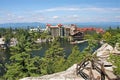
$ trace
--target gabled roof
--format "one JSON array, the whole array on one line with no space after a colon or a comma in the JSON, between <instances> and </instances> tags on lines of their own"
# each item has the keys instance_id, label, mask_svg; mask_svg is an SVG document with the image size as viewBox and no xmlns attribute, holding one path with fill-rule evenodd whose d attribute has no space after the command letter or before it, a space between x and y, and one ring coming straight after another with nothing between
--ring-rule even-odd
<instances>
[{"instance_id":1,"label":"gabled roof","mask_svg":"<svg viewBox=\"0 0 120 80\"><path fill-rule=\"evenodd\" d=\"M50 24L46 24L46 26L50 27L52 25Z\"/></svg>"},{"instance_id":2,"label":"gabled roof","mask_svg":"<svg viewBox=\"0 0 120 80\"><path fill-rule=\"evenodd\" d=\"M60 28L57 26L50 26L50 28Z\"/></svg>"},{"instance_id":3,"label":"gabled roof","mask_svg":"<svg viewBox=\"0 0 120 80\"><path fill-rule=\"evenodd\" d=\"M99 33L103 33L105 31L101 28L92 28L94 27L86 28L78 28L77 26L76 31L86 32L87 31L95 31Z\"/></svg>"},{"instance_id":4,"label":"gabled roof","mask_svg":"<svg viewBox=\"0 0 120 80\"><path fill-rule=\"evenodd\" d=\"M73 36L76 34L80 33L84 34L80 31L78 31L71 34Z\"/></svg>"},{"instance_id":5,"label":"gabled roof","mask_svg":"<svg viewBox=\"0 0 120 80\"><path fill-rule=\"evenodd\" d=\"M58 27L62 27L63 25L62 24L58 24Z\"/></svg>"},{"instance_id":6,"label":"gabled roof","mask_svg":"<svg viewBox=\"0 0 120 80\"><path fill-rule=\"evenodd\" d=\"M51 28L56 28L64 26L61 24L55 25L57 26L52 26L51 24L47 24L45 25Z\"/></svg>"}]
</instances>

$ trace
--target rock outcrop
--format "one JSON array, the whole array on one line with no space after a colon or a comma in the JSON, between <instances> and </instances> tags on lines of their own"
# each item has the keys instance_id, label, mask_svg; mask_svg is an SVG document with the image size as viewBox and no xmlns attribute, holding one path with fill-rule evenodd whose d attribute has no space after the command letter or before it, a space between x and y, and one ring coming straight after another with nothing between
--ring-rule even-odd
<instances>
[{"instance_id":1,"label":"rock outcrop","mask_svg":"<svg viewBox=\"0 0 120 80\"><path fill-rule=\"evenodd\" d=\"M76 75L76 64L73 65L73 66L69 68L65 71L60 72L48 75L46 75L39 77L27 77L19 80L85 80L81 77Z\"/></svg>"},{"instance_id":2,"label":"rock outcrop","mask_svg":"<svg viewBox=\"0 0 120 80\"><path fill-rule=\"evenodd\" d=\"M107 43L104 44L98 49L93 53L98 55L97 56L99 60L99 62L105 64L103 65L107 67L104 67L108 75L112 78L116 78L116 77L113 73L113 69L114 65L113 67L112 63L108 62L108 60L110 53L114 53L113 54L117 52L118 54L119 52L117 48L119 47L115 46L114 48L110 45Z\"/></svg>"},{"instance_id":3,"label":"rock outcrop","mask_svg":"<svg viewBox=\"0 0 120 80\"><path fill-rule=\"evenodd\" d=\"M117 42L114 48L113 53L116 54L120 55L120 44L118 43Z\"/></svg>"},{"instance_id":4,"label":"rock outcrop","mask_svg":"<svg viewBox=\"0 0 120 80\"><path fill-rule=\"evenodd\" d=\"M108 57L109 54L112 53L112 52L114 48L110 45L107 43L104 44L98 49L93 53L95 54L96 53L98 57Z\"/></svg>"},{"instance_id":5,"label":"rock outcrop","mask_svg":"<svg viewBox=\"0 0 120 80\"><path fill-rule=\"evenodd\" d=\"M120 48L118 43L117 42L114 48L110 45L107 43L104 44L98 49L93 53L95 54L96 53L98 57L108 57L110 53L116 54L120 54L120 49L119 51Z\"/></svg>"}]
</instances>

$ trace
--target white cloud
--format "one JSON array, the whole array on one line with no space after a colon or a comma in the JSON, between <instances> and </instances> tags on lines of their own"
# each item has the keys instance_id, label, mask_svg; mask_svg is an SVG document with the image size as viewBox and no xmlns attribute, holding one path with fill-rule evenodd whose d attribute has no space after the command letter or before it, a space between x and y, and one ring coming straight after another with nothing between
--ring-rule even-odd
<instances>
[{"instance_id":1,"label":"white cloud","mask_svg":"<svg viewBox=\"0 0 120 80\"><path fill-rule=\"evenodd\" d=\"M57 8L52 8L44 10L45 11L75 11L80 9L78 8L66 8L61 7Z\"/></svg>"},{"instance_id":2,"label":"white cloud","mask_svg":"<svg viewBox=\"0 0 120 80\"><path fill-rule=\"evenodd\" d=\"M59 16L54 16L51 18L55 19L59 18Z\"/></svg>"},{"instance_id":3,"label":"white cloud","mask_svg":"<svg viewBox=\"0 0 120 80\"><path fill-rule=\"evenodd\" d=\"M46 12L50 12L61 11L88 11L101 12L117 12L118 13L119 12L120 14L120 8L107 8L93 7L59 7L55 8L51 8L42 10L38 10L34 12L44 12L42 13Z\"/></svg>"},{"instance_id":4,"label":"white cloud","mask_svg":"<svg viewBox=\"0 0 120 80\"><path fill-rule=\"evenodd\" d=\"M6 13L5 15L8 17L12 17L12 18L16 16L15 14L11 13Z\"/></svg>"},{"instance_id":5,"label":"white cloud","mask_svg":"<svg viewBox=\"0 0 120 80\"><path fill-rule=\"evenodd\" d=\"M62 11L78 11L79 9L79 8L67 7L59 7L55 8L52 8L41 10L34 11L37 12L49 12Z\"/></svg>"},{"instance_id":6,"label":"white cloud","mask_svg":"<svg viewBox=\"0 0 120 80\"><path fill-rule=\"evenodd\" d=\"M24 16L19 16L16 18L20 19L24 19Z\"/></svg>"},{"instance_id":7,"label":"white cloud","mask_svg":"<svg viewBox=\"0 0 120 80\"><path fill-rule=\"evenodd\" d=\"M8 13L7 16L11 16L12 15Z\"/></svg>"},{"instance_id":8,"label":"white cloud","mask_svg":"<svg viewBox=\"0 0 120 80\"><path fill-rule=\"evenodd\" d=\"M120 21L120 15L119 17L120 9L120 8L109 8L93 7L55 7L57 8L52 8L41 10L36 11L32 11L28 12L26 11L20 13L12 12L0 12L0 23L7 22L37 22L35 21L40 22L54 22L52 23L57 22L83 22L98 21ZM101 16L103 17L100 17Z\"/></svg>"}]
</instances>

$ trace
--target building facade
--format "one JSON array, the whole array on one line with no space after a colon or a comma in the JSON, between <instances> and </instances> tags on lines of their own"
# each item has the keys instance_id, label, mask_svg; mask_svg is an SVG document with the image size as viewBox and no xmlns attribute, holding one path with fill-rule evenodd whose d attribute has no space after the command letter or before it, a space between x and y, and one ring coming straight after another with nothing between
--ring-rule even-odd
<instances>
[{"instance_id":1,"label":"building facade","mask_svg":"<svg viewBox=\"0 0 120 80\"><path fill-rule=\"evenodd\" d=\"M51 24L47 24L46 27L46 29L50 35L54 37L59 37L57 36L62 37L69 37L69 36L73 38L71 39L75 41L76 40L83 40L85 34L89 34L94 32L97 33L101 33L101 34L105 31L103 29L99 28L87 27L89 28L82 28L78 27L74 24L68 25L64 25L64 26L61 24L55 25L57 26L52 26Z\"/></svg>"},{"instance_id":2,"label":"building facade","mask_svg":"<svg viewBox=\"0 0 120 80\"><path fill-rule=\"evenodd\" d=\"M62 24L59 24L55 26L52 26L49 24L46 25L46 31L47 29L48 33L54 37L59 37L57 36L62 37L64 36L64 28Z\"/></svg>"},{"instance_id":3,"label":"building facade","mask_svg":"<svg viewBox=\"0 0 120 80\"><path fill-rule=\"evenodd\" d=\"M3 38L0 38L0 49L6 49L6 47L5 38L1 37Z\"/></svg>"}]
</instances>

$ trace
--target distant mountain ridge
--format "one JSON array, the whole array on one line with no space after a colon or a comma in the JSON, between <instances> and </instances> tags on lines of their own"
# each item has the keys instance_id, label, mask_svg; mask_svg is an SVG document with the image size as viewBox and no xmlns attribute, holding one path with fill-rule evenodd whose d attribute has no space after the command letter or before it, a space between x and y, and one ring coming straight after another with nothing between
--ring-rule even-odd
<instances>
[{"instance_id":1,"label":"distant mountain ridge","mask_svg":"<svg viewBox=\"0 0 120 80\"><path fill-rule=\"evenodd\" d=\"M63 23L63 25L74 24L75 24L79 27L100 27L105 29L110 27L111 26L113 28L120 27L120 22L83 22L77 23L73 22L69 23L71 22L67 23ZM25 22L23 23L8 23L0 24L0 27L9 28L9 27L16 28L28 28L28 26L31 27L36 27L40 26L41 28L45 28L46 27L46 23L34 22ZM51 23L49 24L54 25L59 24L57 23Z\"/></svg>"},{"instance_id":2,"label":"distant mountain ridge","mask_svg":"<svg viewBox=\"0 0 120 80\"><path fill-rule=\"evenodd\" d=\"M0 27L9 28L9 27L16 28L21 28L34 27L38 27L39 26L43 28L43 26L44 28L46 24L45 23L33 22L25 23L27 22L23 23L8 23L0 24Z\"/></svg>"},{"instance_id":3,"label":"distant mountain ridge","mask_svg":"<svg viewBox=\"0 0 120 80\"><path fill-rule=\"evenodd\" d=\"M91 22L87 23L76 23L76 25L78 25L80 27L95 27L99 28L108 29L109 27L114 28L120 27L120 22Z\"/></svg>"}]
</instances>

